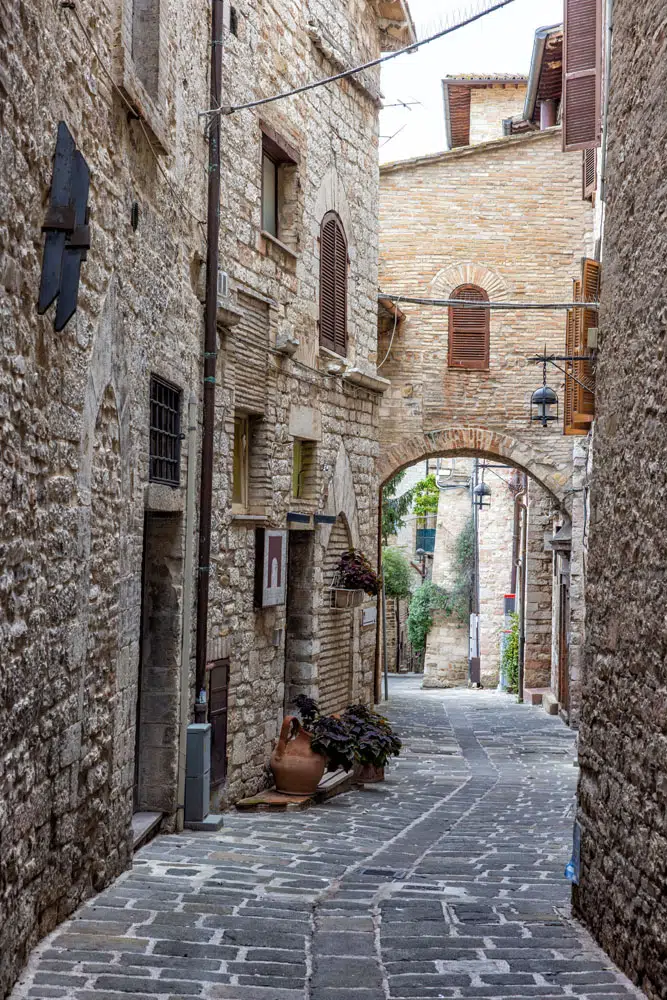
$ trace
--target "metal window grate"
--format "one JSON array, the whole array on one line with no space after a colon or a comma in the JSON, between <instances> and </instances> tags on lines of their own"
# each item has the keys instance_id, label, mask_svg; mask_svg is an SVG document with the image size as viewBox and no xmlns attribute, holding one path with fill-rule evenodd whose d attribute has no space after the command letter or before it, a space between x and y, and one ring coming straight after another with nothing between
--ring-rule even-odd
<instances>
[{"instance_id":1,"label":"metal window grate","mask_svg":"<svg viewBox=\"0 0 667 1000\"><path fill-rule=\"evenodd\" d=\"M181 433L180 417L181 405L181 391L169 383L157 377L151 377L150 390L150 449L149 480L178 486L180 479L180 455Z\"/></svg>"}]
</instances>

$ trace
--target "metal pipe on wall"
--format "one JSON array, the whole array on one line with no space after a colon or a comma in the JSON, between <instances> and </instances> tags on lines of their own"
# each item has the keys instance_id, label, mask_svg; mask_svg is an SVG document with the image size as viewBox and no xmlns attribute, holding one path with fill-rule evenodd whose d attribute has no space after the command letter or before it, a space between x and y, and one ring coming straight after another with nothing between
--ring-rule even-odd
<instances>
[{"instance_id":1,"label":"metal pipe on wall","mask_svg":"<svg viewBox=\"0 0 667 1000\"><path fill-rule=\"evenodd\" d=\"M179 739L178 774L177 785L177 809L176 826L178 831L183 830L186 767L187 733L190 716L190 663L192 640L191 636L194 556L194 533L196 514L195 500L196 494L196 462L195 458L197 442L197 398L194 392L190 394L188 406L188 452L186 490L184 572L183 577L181 655L180 674Z\"/></svg>"},{"instance_id":2,"label":"metal pipe on wall","mask_svg":"<svg viewBox=\"0 0 667 1000\"><path fill-rule=\"evenodd\" d=\"M208 184L206 281L203 380L203 418L201 463L197 617L195 711L195 721L204 722L206 717L205 690L208 632L208 617L210 566L210 546L214 447L215 389L217 351L217 282L219 259L220 204L221 183L220 172L220 115L213 115L209 121L209 161ZM210 87L211 107L220 107L221 98L223 13L223 0L212 0L211 29Z\"/></svg>"}]
</instances>

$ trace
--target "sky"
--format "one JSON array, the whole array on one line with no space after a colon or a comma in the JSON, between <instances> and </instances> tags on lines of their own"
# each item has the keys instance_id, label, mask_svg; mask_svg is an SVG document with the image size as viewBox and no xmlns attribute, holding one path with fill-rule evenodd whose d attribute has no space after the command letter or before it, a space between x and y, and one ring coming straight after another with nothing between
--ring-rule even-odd
<instances>
[{"instance_id":1,"label":"sky","mask_svg":"<svg viewBox=\"0 0 667 1000\"><path fill-rule=\"evenodd\" d=\"M515 0L509 6L488 15L480 20L418 50L389 61L382 69L382 88L385 104L420 102L409 108L385 108L380 116L380 162L388 162L427 154L445 149L444 118L441 83L443 76L465 73L485 74L514 72L528 74L536 28L562 22L564 0ZM409 0L419 39L450 23L460 21L493 0Z\"/></svg>"}]
</instances>

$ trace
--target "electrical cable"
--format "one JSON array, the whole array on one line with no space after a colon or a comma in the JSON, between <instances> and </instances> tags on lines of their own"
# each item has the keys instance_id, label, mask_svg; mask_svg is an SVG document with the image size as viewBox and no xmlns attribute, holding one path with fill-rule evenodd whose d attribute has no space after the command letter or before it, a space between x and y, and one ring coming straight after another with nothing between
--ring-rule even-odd
<instances>
[{"instance_id":1,"label":"electrical cable","mask_svg":"<svg viewBox=\"0 0 667 1000\"><path fill-rule=\"evenodd\" d=\"M507 6L516 0L500 0L493 4L459 22L394 52L386 53L379 57L357 66L333 75L272 96L245 103L199 112L203 116L219 114L231 115L235 112L255 108L306 92L319 87L347 78L384 63L401 55L413 52L425 45L437 40L490 14Z\"/></svg>"},{"instance_id":2,"label":"electrical cable","mask_svg":"<svg viewBox=\"0 0 667 1000\"><path fill-rule=\"evenodd\" d=\"M411 304L440 307L454 306L469 309L505 310L568 310L576 308L582 308L595 311L599 310L599 302L593 301L561 302L506 302L477 300L421 298L398 295L386 294L380 291L378 298L395 302L400 301L406 304Z\"/></svg>"},{"instance_id":3,"label":"electrical cable","mask_svg":"<svg viewBox=\"0 0 667 1000\"><path fill-rule=\"evenodd\" d=\"M88 31L79 14L75 3L71 0L64 0L60 4L60 8L72 12L101 68L110 81L113 88L128 109L133 119L138 122L146 140L151 154L154 159L159 171L165 180L174 198L187 215L201 227L204 240L206 242L205 222L197 217L187 206L177 192L171 180L162 165L145 126L142 118L117 84L111 72L104 63Z\"/></svg>"},{"instance_id":4,"label":"electrical cable","mask_svg":"<svg viewBox=\"0 0 667 1000\"><path fill-rule=\"evenodd\" d=\"M383 366L390 356L397 328L400 298L398 300L395 304L394 324L391 338L387 352L382 362L376 366L378 371Z\"/></svg>"}]
</instances>

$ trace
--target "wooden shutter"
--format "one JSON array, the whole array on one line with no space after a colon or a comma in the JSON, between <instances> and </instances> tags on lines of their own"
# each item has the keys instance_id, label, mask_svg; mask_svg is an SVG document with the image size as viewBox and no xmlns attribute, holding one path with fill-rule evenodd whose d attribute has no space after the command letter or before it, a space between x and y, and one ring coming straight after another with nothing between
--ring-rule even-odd
<instances>
[{"instance_id":1,"label":"wooden shutter","mask_svg":"<svg viewBox=\"0 0 667 1000\"><path fill-rule=\"evenodd\" d=\"M451 148L463 147L470 145L471 99L471 88L466 86L457 86L447 85L448 96L451 140Z\"/></svg>"},{"instance_id":2,"label":"wooden shutter","mask_svg":"<svg viewBox=\"0 0 667 1000\"><path fill-rule=\"evenodd\" d=\"M347 354L347 243L341 222L335 213L328 213L322 221L320 243L320 341L321 345L343 356Z\"/></svg>"},{"instance_id":3,"label":"wooden shutter","mask_svg":"<svg viewBox=\"0 0 667 1000\"><path fill-rule=\"evenodd\" d=\"M563 86L563 147L565 151L592 148L600 144L601 133L601 59L602 53L601 30L601 0L565 0L565 30Z\"/></svg>"},{"instance_id":4,"label":"wooden shutter","mask_svg":"<svg viewBox=\"0 0 667 1000\"><path fill-rule=\"evenodd\" d=\"M582 171L583 175L582 179L583 195L583 199L591 199L596 189L597 183L597 148L583 150L582 155Z\"/></svg>"},{"instance_id":5,"label":"wooden shutter","mask_svg":"<svg viewBox=\"0 0 667 1000\"><path fill-rule=\"evenodd\" d=\"M485 308L477 309L458 306L449 306L449 340L448 363L449 367L486 370L489 366L489 310ZM484 289L474 285L460 285L451 294L451 298L469 301L488 301L488 295Z\"/></svg>"},{"instance_id":6,"label":"wooden shutter","mask_svg":"<svg viewBox=\"0 0 667 1000\"><path fill-rule=\"evenodd\" d=\"M581 355L582 361L566 362L566 375L564 413L564 434L587 434L595 416L595 377L591 362L582 358L589 355L588 340L588 329L597 326L597 311L580 308L568 311L566 331L566 355L575 358ZM600 288L600 262L586 258L582 262L582 278L573 283L573 301L598 301Z\"/></svg>"}]
</instances>

